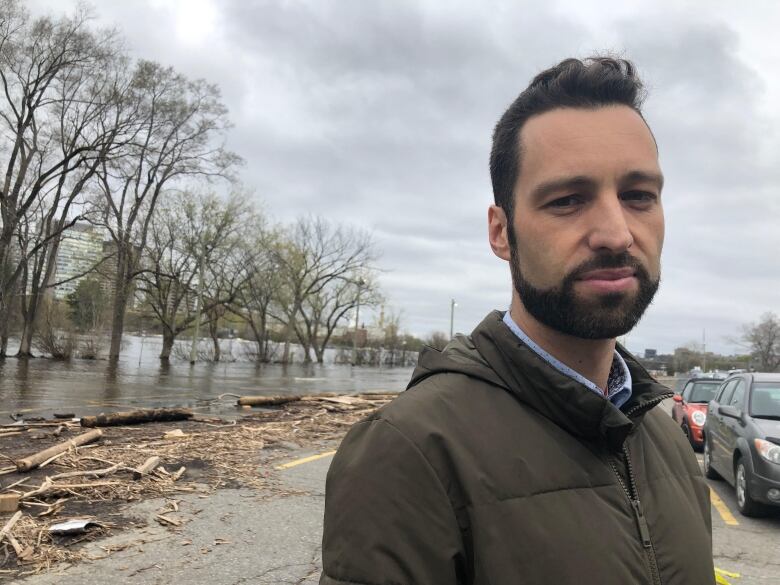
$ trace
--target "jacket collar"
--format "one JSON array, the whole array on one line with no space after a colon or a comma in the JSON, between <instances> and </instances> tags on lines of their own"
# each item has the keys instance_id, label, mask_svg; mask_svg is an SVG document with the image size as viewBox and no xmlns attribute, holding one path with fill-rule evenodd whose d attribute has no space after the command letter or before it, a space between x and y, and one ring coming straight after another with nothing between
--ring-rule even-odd
<instances>
[{"instance_id":1,"label":"jacket collar","mask_svg":"<svg viewBox=\"0 0 780 585\"><path fill-rule=\"evenodd\" d=\"M429 375L442 372L455 372L479 378L509 391L519 400L573 435L593 440L604 439L612 449L619 450L627 437L639 424L647 411L671 394L667 388L654 380L632 355L619 345L617 349L626 362L632 377L632 398L620 409L597 395L580 383L556 370L512 333L502 321L503 313L494 310L478 325L469 338L459 336L442 353L429 348L422 354L409 386L415 385Z\"/></svg>"}]
</instances>

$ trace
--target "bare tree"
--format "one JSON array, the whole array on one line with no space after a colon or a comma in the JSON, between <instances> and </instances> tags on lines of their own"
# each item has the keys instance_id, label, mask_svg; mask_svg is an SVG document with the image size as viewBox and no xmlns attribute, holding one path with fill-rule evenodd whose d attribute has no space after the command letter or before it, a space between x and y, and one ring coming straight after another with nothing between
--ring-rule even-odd
<instances>
[{"instance_id":1,"label":"bare tree","mask_svg":"<svg viewBox=\"0 0 780 585\"><path fill-rule=\"evenodd\" d=\"M367 270L362 273L347 274L340 278L332 280L320 290L311 294L303 301L300 320L302 325L297 329L299 337L303 336L314 351L318 363L323 363L325 350L336 328L357 306L358 300L363 307L377 306L382 300L376 281L368 279Z\"/></svg>"},{"instance_id":2,"label":"bare tree","mask_svg":"<svg viewBox=\"0 0 780 585\"><path fill-rule=\"evenodd\" d=\"M279 266L285 282L279 304L280 311L276 313L277 319L284 322L288 332L294 332L304 351L304 361L311 362L311 351L313 347L318 361L322 362L324 350L336 326L357 304L359 289L364 296L365 304L371 304L378 299L373 277L373 264L376 258L373 242L369 234L338 225L333 225L321 218L306 218L298 221L291 229L286 244L280 248ZM283 362L288 357L286 347Z\"/></svg>"},{"instance_id":3,"label":"bare tree","mask_svg":"<svg viewBox=\"0 0 780 585\"><path fill-rule=\"evenodd\" d=\"M244 242L239 251L241 259L240 263L249 273L243 285L238 290L234 301L227 306L228 310L245 323L251 330L256 346L255 358L261 362L266 362L270 359L268 327L271 316L271 306L280 298L284 280L279 270L278 258L282 235L278 229L267 229L262 222L258 221L253 224L252 232Z\"/></svg>"},{"instance_id":4,"label":"bare tree","mask_svg":"<svg viewBox=\"0 0 780 585\"><path fill-rule=\"evenodd\" d=\"M435 331L425 338L424 344L433 348L440 351L444 349L449 341L448 335L443 332L439 331Z\"/></svg>"},{"instance_id":5,"label":"bare tree","mask_svg":"<svg viewBox=\"0 0 780 585\"><path fill-rule=\"evenodd\" d=\"M226 177L240 160L216 142L229 126L226 108L222 105L217 87L202 80L190 81L173 70L148 61L140 61L134 70L131 97L125 106L135 120L130 146L118 156L105 160L99 171L99 182L104 201L105 224L114 243L116 257L110 359L115 360L119 357L125 314L135 280L142 270L139 251L146 249L150 225L162 194L170 187L187 179L197 178Z\"/></svg>"},{"instance_id":6,"label":"bare tree","mask_svg":"<svg viewBox=\"0 0 780 585\"><path fill-rule=\"evenodd\" d=\"M0 111L0 151L7 156L0 195L0 324L0 354L4 355L7 349L9 308L12 295L22 293L24 297L21 306L24 318L20 355L29 355L36 316L41 304L43 290L52 277L58 246L64 231L73 225L84 211L80 197L85 186L114 144L116 128L107 129L97 121L107 116L116 88L120 56L115 35L111 31L95 32L88 28L88 13L81 10L75 16L56 20L48 18L31 19L15 0L5 0L0 3L0 80L3 90Z\"/></svg>"},{"instance_id":7,"label":"bare tree","mask_svg":"<svg viewBox=\"0 0 780 585\"><path fill-rule=\"evenodd\" d=\"M255 224L261 225L262 221L257 214L250 214L246 207L226 210L224 226L220 229L221 236L218 244L214 249L202 272L204 280L202 305L213 347L212 361L221 361L221 349L219 343L219 324L253 275L254 263L252 257L248 255L244 243L252 231ZM233 218L232 224L227 222L229 218Z\"/></svg>"},{"instance_id":8,"label":"bare tree","mask_svg":"<svg viewBox=\"0 0 780 585\"><path fill-rule=\"evenodd\" d=\"M767 312L762 315L759 323L752 323L744 327L742 339L748 346L759 370L766 372L773 372L780 368L780 319L774 312Z\"/></svg>"},{"instance_id":9,"label":"bare tree","mask_svg":"<svg viewBox=\"0 0 780 585\"><path fill-rule=\"evenodd\" d=\"M402 311L396 311L390 310L387 317L384 320L384 347L390 352L389 359L389 365L394 366L400 361L404 366L405 358L405 347L406 341L401 332ZM398 360L397 354L400 347L401 351L401 358Z\"/></svg>"},{"instance_id":10,"label":"bare tree","mask_svg":"<svg viewBox=\"0 0 780 585\"><path fill-rule=\"evenodd\" d=\"M151 220L143 264L145 268L138 276L138 288L163 328L163 344L159 359L169 361L175 339L183 331L191 327L202 314L214 316L216 309L232 301L237 284L246 278L246 273L236 268L236 262L230 261L239 240L243 239L238 235L254 220L250 207L243 196L232 194L225 202L213 194L197 194L182 192L173 195L159 206ZM204 276L204 302L201 306L196 300L198 279L201 272Z\"/></svg>"}]
</instances>

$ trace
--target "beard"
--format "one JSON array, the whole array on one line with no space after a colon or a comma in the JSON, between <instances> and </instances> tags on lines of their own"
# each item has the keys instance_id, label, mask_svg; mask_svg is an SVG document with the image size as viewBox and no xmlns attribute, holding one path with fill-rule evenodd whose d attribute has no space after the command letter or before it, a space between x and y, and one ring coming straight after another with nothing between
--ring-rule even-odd
<instances>
[{"instance_id":1,"label":"beard","mask_svg":"<svg viewBox=\"0 0 780 585\"><path fill-rule=\"evenodd\" d=\"M650 304L660 284L660 279L653 280L644 266L634 257L627 252L601 254L583 263L566 275L559 285L548 289L540 289L531 284L523 273L513 235L509 234L511 252L510 267L514 286L525 308L536 320L561 333L584 339L611 339L625 334L635 327ZM618 292L599 295L591 299L585 299L577 296L574 286L580 275L592 270L622 268L633 268L639 287L636 293Z\"/></svg>"}]
</instances>

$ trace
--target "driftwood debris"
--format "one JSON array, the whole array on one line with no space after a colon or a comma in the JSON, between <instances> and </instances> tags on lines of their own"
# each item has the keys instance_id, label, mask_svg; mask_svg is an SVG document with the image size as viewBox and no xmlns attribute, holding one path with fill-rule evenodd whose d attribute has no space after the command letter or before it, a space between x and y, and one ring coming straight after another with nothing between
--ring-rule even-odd
<instances>
[{"instance_id":1,"label":"driftwood debris","mask_svg":"<svg viewBox=\"0 0 780 585\"><path fill-rule=\"evenodd\" d=\"M186 420L193 417L193 413L191 409L185 408L157 408L155 409L141 409L133 411L118 412L106 414L102 413L96 416L86 416L81 418L81 427L100 427L126 425L155 422Z\"/></svg>"},{"instance_id":2,"label":"driftwood debris","mask_svg":"<svg viewBox=\"0 0 780 585\"><path fill-rule=\"evenodd\" d=\"M121 482L112 481L71 484L55 484L50 477L46 477L41 486L29 492L24 493L19 497L23 501L35 497L66 491L72 492L73 490L109 486L120 485Z\"/></svg>"},{"instance_id":3,"label":"driftwood debris","mask_svg":"<svg viewBox=\"0 0 780 585\"><path fill-rule=\"evenodd\" d=\"M243 396L238 399L237 405L242 406L276 406L299 401L304 397L296 395L291 396Z\"/></svg>"},{"instance_id":4,"label":"driftwood debris","mask_svg":"<svg viewBox=\"0 0 780 585\"><path fill-rule=\"evenodd\" d=\"M4 494L0 496L0 513L16 512L18 508L19 504L19 494Z\"/></svg>"},{"instance_id":5,"label":"driftwood debris","mask_svg":"<svg viewBox=\"0 0 780 585\"><path fill-rule=\"evenodd\" d=\"M148 458L145 462L134 471L133 476L134 480L138 480L147 475L157 467L161 462L160 456L153 456Z\"/></svg>"},{"instance_id":6,"label":"driftwood debris","mask_svg":"<svg viewBox=\"0 0 780 585\"><path fill-rule=\"evenodd\" d=\"M274 406L297 402L329 402L352 406L356 405L365 406L370 406L373 402L382 403L388 402L397 396L397 393L365 393L357 395L351 395L339 394L331 392L325 392L312 395L264 396L240 396L237 401L237 406Z\"/></svg>"},{"instance_id":7,"label":"driftwood debris","mask_svg":"<svg viewBox=\"0 0 780 585\"><path fill-rule=\"evenodd\" d=\"M6 523L0 530L0 543L10 533L14 526L21 517L22 515L22 511L17 511Z\"/></svg>"},{"instance_id":8,"label":"driftwood debris","mask_svg":"<svg viewBox=\"0 0 780 585\"><path fill-rule=\"evenodd\" d=\"M60 454L68 451L71 447L75 447L83 445L99 439L102 435L102 431L98 429L94 429L51 447L24 458L16 461L16 467L19 472L25 472L35 468L52 458Z\"/></svg>"}]
</instances>

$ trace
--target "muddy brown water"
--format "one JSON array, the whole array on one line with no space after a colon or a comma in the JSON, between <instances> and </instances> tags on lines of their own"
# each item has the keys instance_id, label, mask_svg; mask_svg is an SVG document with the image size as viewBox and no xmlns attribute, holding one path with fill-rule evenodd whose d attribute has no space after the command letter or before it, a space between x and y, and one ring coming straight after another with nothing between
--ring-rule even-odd
<instances>
[{"instance_id":1,"label":"muddy brown water","mask_svg":"<svg viewBox=\"0 0 780 585\"><path fill-rule=\"evenodd\" d=\"M114 367L104 360L74 360L66 362L42 358L24 360L13 358L0 359L0 424L13 422L10 415L51 417L55 413L72 413L78 416L140 407L183 406L195 408L199 412L223 415L236 412L234 398L227 397L221 401L214 400L221 394L230 393L241 395L312 394L324 392L348 393L394 391L403 390L411 377L412 367L381 368L331 364L268 364L260 365L246 361L190 364L183 360L161 365L153 348L147 345L142 355L135 351L128 351Z\"/></svg>"}]
</instances>

